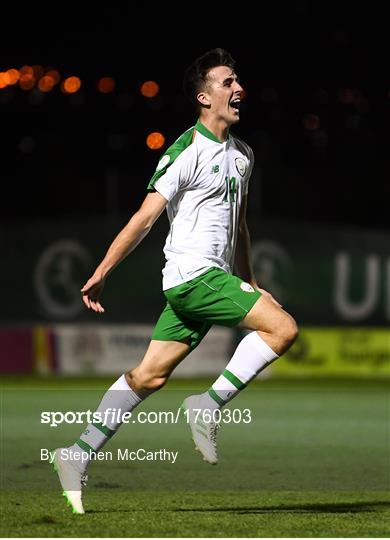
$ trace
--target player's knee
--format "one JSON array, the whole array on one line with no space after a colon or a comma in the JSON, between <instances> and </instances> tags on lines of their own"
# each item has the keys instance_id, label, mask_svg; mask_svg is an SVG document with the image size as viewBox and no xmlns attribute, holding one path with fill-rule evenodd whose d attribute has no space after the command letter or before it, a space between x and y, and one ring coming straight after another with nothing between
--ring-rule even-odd
<instances>
[{"instance_id":1,"label":"player's knee","mask_svg":"<svg viewBox=\"0 0 390 540\"><path fill-rule=\"evenodd\" d=\"M281 326L280 331L280 335L283 341L284 349L287 350L294 343L297 338L298 334L298 327L296 322L291 316L287 316L284 320Z\"/></svg>"}]
</instances>

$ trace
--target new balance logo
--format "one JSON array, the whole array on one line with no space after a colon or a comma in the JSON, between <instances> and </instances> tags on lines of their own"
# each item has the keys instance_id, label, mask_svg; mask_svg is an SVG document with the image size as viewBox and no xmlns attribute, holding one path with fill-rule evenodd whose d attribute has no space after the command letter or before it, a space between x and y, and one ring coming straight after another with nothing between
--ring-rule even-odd
<instances>
[{"instance_id":1,"label":"new balance logo","mask_svg":"<svg viewBox=\"0 0 390 540\"><path fill-rule=\"evenodd\" d=\"M219 171L219 165L213 165L211 171L211 173L218 173Z\"/></svg>"}]
</instances>

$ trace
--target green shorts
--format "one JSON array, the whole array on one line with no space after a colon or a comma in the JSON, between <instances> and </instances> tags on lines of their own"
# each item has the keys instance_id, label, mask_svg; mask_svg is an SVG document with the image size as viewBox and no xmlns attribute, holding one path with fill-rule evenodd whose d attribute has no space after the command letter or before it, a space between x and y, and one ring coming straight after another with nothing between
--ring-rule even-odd
<instances>
[{"instance_id":1,"label":"green shorts","mask_svg":"<svg viewBox=\"0 0 390 540\"><path fill-rule=\"evenodd\" d=\"M214 324L230 327L236 326L247 314L262 294L239 278L228 273L218 268L211 268L196 278L172 288L164 291L167 301L167 305L161 314L152 334L152 339L166 341L183 341L190 338L191 351L196 347Z\"/></svg>"}]
</instances>

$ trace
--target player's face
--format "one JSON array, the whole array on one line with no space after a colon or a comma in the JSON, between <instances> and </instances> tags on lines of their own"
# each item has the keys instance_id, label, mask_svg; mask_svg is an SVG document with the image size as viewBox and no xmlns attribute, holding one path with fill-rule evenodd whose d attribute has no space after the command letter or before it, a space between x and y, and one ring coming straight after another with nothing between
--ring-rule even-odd
<instances>
[{"instance_id":1,"label":"player's face","mask_svg":"<svg viewBox=\"0 0 390 540\"><path fill-rule=\"evenodd\" d=\"M231 68L224 66L219 66L212 69L208 72L207 83L205 94L209 100L209 109L217 118L225 121L229 126L239 121L239 111L243 89L239 84L237 75Z\"/></svg>"}]
</instances>

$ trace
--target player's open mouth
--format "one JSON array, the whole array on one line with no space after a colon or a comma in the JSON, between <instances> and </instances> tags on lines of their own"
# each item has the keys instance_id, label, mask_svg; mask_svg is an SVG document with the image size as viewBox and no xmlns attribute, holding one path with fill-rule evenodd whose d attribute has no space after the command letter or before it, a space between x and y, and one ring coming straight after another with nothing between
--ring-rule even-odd
<instances>
[{"instance_id":1,"label":"player's open mouth","mask_svg":"<svg viewBox=\"0 0 390 540\"><path fill-rule=\"evenodd\" d=\"M240 97L236 99L231 101L230 104L231 107L237 110L239 110L241 103Z\"/></svg>"}]
</instances>

